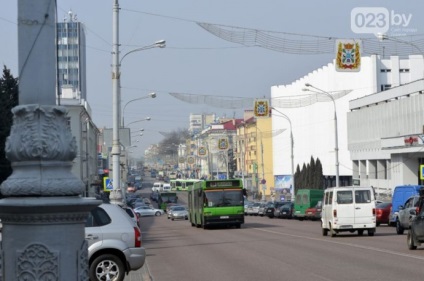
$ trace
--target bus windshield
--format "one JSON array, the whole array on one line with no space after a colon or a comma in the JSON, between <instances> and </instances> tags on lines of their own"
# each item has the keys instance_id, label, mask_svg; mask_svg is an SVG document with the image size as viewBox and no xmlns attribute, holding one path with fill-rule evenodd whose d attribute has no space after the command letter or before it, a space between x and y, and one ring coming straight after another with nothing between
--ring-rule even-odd
<instances>
[{"instance_id":1,"label":"bus windshield","mask_svg":"<svg viewBox=\"0 0 424 281\"><path fill-rule=\"evenodd\" d=\"M177 203L177 196L175 195L161 195L161 198L162 202L167 203Z\"/></svg>"},{"instance_id":2,"label":"bus windshield","mask_svg":"<svg viewBox=\"0 0 424 281\"><path fill-rule=\"evenodd\" d=\"M205 206L210 207L238 206L242 206L243 204L243 195L241 190L215 190L213 191L205 191Z\"/></svg>"}]
</instances>

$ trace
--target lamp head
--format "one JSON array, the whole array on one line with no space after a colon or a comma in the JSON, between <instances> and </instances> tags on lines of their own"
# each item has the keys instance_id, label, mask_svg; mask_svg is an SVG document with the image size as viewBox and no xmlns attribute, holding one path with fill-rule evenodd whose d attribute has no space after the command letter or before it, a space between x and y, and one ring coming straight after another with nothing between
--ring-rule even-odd
<instances>
[{"instance_id":1,"label":"lamp head","mask_svg":"<svg viewBox=\"0 0 424 281\"><path fill-rule=\"evenodd\" d=\"M152 98L156 98L156 96L157 96L155 92L153 92L148 95Z\"/></svg>"},{"instance_id":2,"label":"lamp head","mask_svg":"<svg viewBox=\"0 0 424 281\"><path fill-rule=\"evenodd\" d=\"M156 41L155 44L157 47L162 48L166 47L166 41L164 40L158 40L160 41Z\"/></svg>"},{"instance_id":3,"label":"lamp head","mask_svg":"<svg viewBox=\"0 0 424 281\"><path fill-rule=\"evenodd\" d=\"M305 83L306 88L307 87L311 87L312 85L308 83Z\"/></svg>"},{"instance_id":4,"label":"lamp head","mask_svg":"<svg viewBox=\"0 0 424 281\"><path fill-rule=\"evenodd\" d=\"M150 121L151 119L151 117L146 117L145 120Z\"/></svg>"}]
</instances>

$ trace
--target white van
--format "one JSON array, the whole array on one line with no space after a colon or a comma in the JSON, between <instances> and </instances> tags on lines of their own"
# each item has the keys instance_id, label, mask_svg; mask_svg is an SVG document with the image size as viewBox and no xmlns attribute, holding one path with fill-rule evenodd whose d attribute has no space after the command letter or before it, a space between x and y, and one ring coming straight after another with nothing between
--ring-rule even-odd
<instances>
[{"instance_id":1,"label":"white van","mask_svg":"<svg viewBox=\"0 0 424 281\"><path fill-rule=\"evenodd\" d=\"M358 231L358 235L362 235L365 229L367 232L368 236L373 236L376 230L376 207L374 191L372 187L367 187L351 186L347 187L329 188L324 191L324 196L322 204L322 212L321 216L322 226L322 233L325 237L329 231L332 238L339 232L353 232Z\"/></svg>"},{"instance_id":2,"label":"white van","mask_svg":"<svg viewBox=\"0 0 424 281\"><path fill-rule=\"evenodd\" d=\"M162 189L164 192L170 192L171 190L171 185L167 183L164 183Z\"/></svg>"},{"instance_id":3,"label":"white van","mask_svg":"<svg viewBox=\"0 0 424 281\"><path fill-rule=\"evenodd\" d=\"M158 191L156 192L161 192L163 189L163 183L161 182L155 182L153 185L152 190L153 192Z\"/></svg>"}]
</instances>

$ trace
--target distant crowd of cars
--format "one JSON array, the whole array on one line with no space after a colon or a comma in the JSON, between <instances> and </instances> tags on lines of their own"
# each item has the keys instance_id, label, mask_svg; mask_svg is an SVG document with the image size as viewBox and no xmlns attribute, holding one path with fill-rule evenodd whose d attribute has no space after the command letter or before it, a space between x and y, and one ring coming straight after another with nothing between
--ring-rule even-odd
<instances>
[{"instance_id":1,"label":"distant crowd of cars","mask_svg":"<svg viewBox=\"0 0 424 281\"><path fill-rule=\"evenodd\" d=\"M294 218L294 203L289 201L278 201L274 202L270 201L266 202L257 202L245 201L245 215L256 216L266 216L269 218L281 218L290 219ZM316 220L320 219L321 215L321 211L322 201L318 201L316 205L307 209L304 216L302 216L301 220L305 219L310 220Z\"/></svg>"}]
</instances>

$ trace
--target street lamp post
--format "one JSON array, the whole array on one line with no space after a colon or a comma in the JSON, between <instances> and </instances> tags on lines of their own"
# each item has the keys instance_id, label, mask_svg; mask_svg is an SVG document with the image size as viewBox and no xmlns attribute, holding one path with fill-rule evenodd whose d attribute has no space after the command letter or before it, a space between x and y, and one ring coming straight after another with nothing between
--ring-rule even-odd
<instances>
[{"instance_id":1,"label":"street lamp post","mask_svg":"<svg viewBox=\"0 0 424 281\"><path fill-rule=\"evenodd\" d=\"M124 106L122 110L122 122L121 126L124 127L125 127L124 118L125 114L125 110L128 104L132 102L144 99L151 98L156 98L156 93L152 92L154 93L149 93L148 95L134 99L131 100L127 102Z\"/></svg>"},{"instance_id":2,"label":"street lamp post","mask_svg":"<svg viewBox=\"0 0 424 281\"><path fill-rule=\"evenodd\" d=\"M131 125L132 124L144 121L150 121L151 119L151 117L146 117L146 118L134 121L127 124L127 126Z\"/></svg>"},{"instance_id":3,"label":"street lamp post","mask_svg":"<svg viewBox=\"0 0 424 281\"><path fill-rule=\"evenodd\" d=\"M289 123L290 129L291 148L291 168L292 186L292 202L295 198L295 187L294 168L294 153L293 155L294 142L292 128L292 124L290 118L285 114L273 107L270 107L281 115L281 117L285 118Z\"/></svg>"},{"instance_id":4,"label":"street lamp post","mask_svg":"<svg viewBox=\"0 0 424 281\"><path fill-rule=\"evenodd\" d=\"M120 113L121 105L120 80L120 66L124 58L131 53L157 47L162 48L166 46L164 40L157 41L154 44L132 50L123 55L120 60L119 58L119 0L114 0L113 9L113 19L112 26L113 24L112 41L112 77L113 107L113 133L112 148L111 155L112 153L113 176L113 188L110 194L111 203L116 204L124 204L124 198L122 198L122 193L118 191L121 187L121 173L120 160L121 150L119 134Z\"/></svg>"},{"instance_id":5,"label":"street lamp post","mask_svg":"<svg viewBox=\"0 0 424 281\"><path fill-rule=\"evenodd\" d=\"M262 196L261 200L264 201L266 201L265 200L266 182L264 172L264 156L263 141L262 136L263 138L262 132L258 127L256 124L256 130L260 130L259 131L261 135L261 141L260 145L261 153L261 163L262 175L262 179L260 183L262 186ZM259 190L258 191L259 193Z\"/></svg>"},{"instance_id":6,"label":"street lamp post","mask_svg":"<svg viewBox=\"0 0 424 281\"><path fill-rule=\"evenodd\" d=\"M336 187L340 187L339 178L339 159L338 151L339 153L338 142L338 132L337 117L336 106L334 98L331 94L308 83L306 83L305 86L318 90L316 91L312 91L308 88L304 88L303 91L309 91L313 92L317 94L322 94L328 97L332 100L334 108L334 117L335 137L335 156L336 176Z\"/></svg>"}]
</instances>

